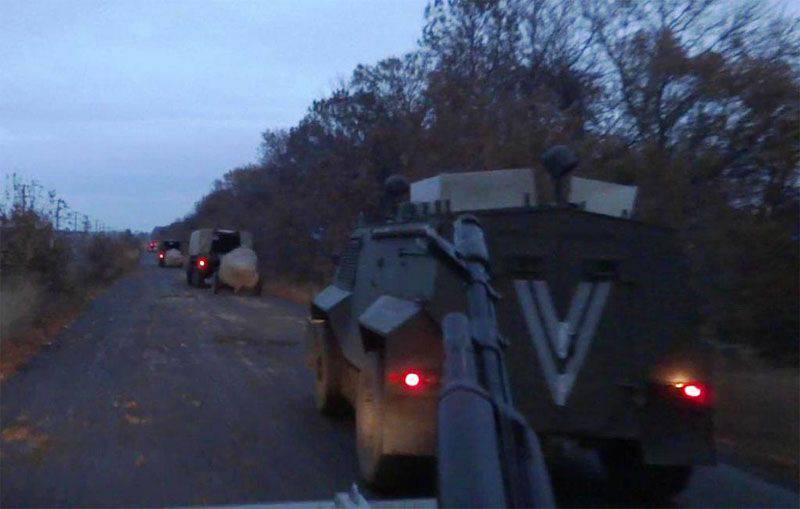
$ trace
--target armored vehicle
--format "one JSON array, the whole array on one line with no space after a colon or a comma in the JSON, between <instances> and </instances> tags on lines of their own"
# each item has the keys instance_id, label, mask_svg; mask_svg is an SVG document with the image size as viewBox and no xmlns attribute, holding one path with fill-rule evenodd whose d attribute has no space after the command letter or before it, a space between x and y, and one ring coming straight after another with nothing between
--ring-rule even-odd
<instances>
[{"instance_id":1,"label":"armored vehicle","mask_svg":"<svg viewBox=\"0 0 800 509\"><path fill-rule=\"evenodd\" d=\"M219 267L221 256L239 247L244 247L252 249L252 236L249 232L232 230L216 229L200 229L192 232L189 243L188 258L186 269L187 284L200 287L205 286L206 279L212 276Z\"/></svg>"},{"instance_id":2,"label":"armored vehicle","mask_svg":"<svg viewBox=\"0 0 800 509\"><path fill-rule=\"evenodd\" d=\"M341 257L333 283L312 299L309 322L310 362L316 376L315 401L322 413L336 413L349 406L354 407L359 464L364 479L377 485L392 485L398 466L411 457L436 456L437 405L442 373L444 317L453 312L473 316L463 255L453 238L455 217L470 214L484 229L496 305L491 313L503 344L515 407L541 439L546 454L567 440L597 450L608 472L608 480L630 492L645 493L654 498L665 498L683 489L693 465L714 462L708 359L693 330L695 312L687 282L687 269L671 230L634 219L635 188L568 176L578 161L561 147L544 158L551 180L541 170L521 169L443 175L411 184L409 202L398 205L389 219L362 223L354 230ZM473 339L486 334L472 325Z\"/></svg>"}]
</instances>

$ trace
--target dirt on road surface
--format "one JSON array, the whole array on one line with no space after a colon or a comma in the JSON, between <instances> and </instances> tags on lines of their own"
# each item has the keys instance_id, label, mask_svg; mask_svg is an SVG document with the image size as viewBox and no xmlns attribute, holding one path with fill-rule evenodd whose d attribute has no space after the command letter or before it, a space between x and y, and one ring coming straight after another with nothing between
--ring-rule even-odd
<instances>
[{"instance_id":1,"label":"dirt on road surface","mask_svg":"<svg viewBox=\"0 0 800 509\"><path fill-rule=\"evenodd\" d=\"M108 290L46 350L2 387L2 506L152 506L239 503L298 498L330 498L335 491L344 491L357 476L354 439L348 423L322 419L311 403L311 379L303 361L304 307L274 299L227 295L216 296L210 291L187 287L182 270L158 268L149 263Z\"/></svg>"},{"instance_id":2,"label":"dirt on road surface","mask_svg":"<svg viewBox=\"0 0 800 509\"><path fill-rule=\"evenodd\" d=\"M324 418L315 411L311 398L312 378L306 367L303 340L305 307L274 298L226 295L215 296L211 291L187 287L181 270L158 268L148 257L141 268L112 286L26 368L3 384L0 405L0 501L3 507L142 507L261 503L294 500L331 500L335 492L344 491L358 478L352 422ZM728 465L699 469L688 490L675 501L680 507L798 507L797 492L773 486ZM560 504L592 507L614 505L605 498L592 460L580 459L580 466L558 462L553 469Z\"/></svg>"}]
</instances>

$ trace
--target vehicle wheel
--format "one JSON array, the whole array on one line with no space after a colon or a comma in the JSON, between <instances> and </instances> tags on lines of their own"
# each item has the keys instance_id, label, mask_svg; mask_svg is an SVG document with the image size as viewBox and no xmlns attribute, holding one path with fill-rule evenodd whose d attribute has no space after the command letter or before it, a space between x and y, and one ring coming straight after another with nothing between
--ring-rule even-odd
<instances>
[{"instance_id":1,"label":"vehicle wheel","mask_svg":"<svg viewBox=\"0 0 800 509\"><path fill-rule=\"evenodd\" d=\"M692 465L649 465L644 463L640 445L633 443L617 443L600 449L600 459L606 468L608 477L608 487L611 495L626 502L666 502L683 490L689 482L692 472Z\"/></svg>"},{"instance_id":2,"label":"vehicle wheel","mask_svg":"<svg viewBox=\"0 0 800 509\"><path fill-rule=\"evenodd\" d=\"M357 450L360 472L365 481L378 489L387 490L395 488L398 482L397 459L384 453L383 444L383 430L385 422L385 403L383 377L383 368L379 353L374 351L367 353L365 363L358 376L358 380L356 400L356 434Z\"/></svg>"},{"instance_id":3,"label":"vehicle wheel","mask_svg":"<svg viewBox=\"0 0 800 509\"><path fill-rule=\"evenodd\" d=\"M193 270L191 274L191 285L197 287L202 288L202 282L201 277L199 271L195 271Z\"/></svg>"},{"instance_id":4,"label":"vehicle wheel","mask_svg":"<svg viewBox=\"0 0 800 509\"><path fill-rule=\"evenodd\" d=\"M341 393L342 375L342 362L339 352L329 339L325 323L317 325L309 324L309 334L312 334L312 357L311 361L315 376L315 390L314 395L315 405L321 413L334 416L340 415L346 411L347 407L346 401Z\"/></svg>"},{"instance_id":5,"label":"vehicle wheel","mask_svg":"<svg viewBox=\"0 0 800 509\"><path fill-rule=\"evenodd\" d=\"M190 267L186 272L186 277L187 285L192 286L193 284L193 279L192 274L193 272Z\"/></svg>"},{"instance_id":6,"label":"vehicle wheel","mask_svg":"<svg viewBox=\"0 0 800 509\"><path fill-rule=\"evenodd\" d=\"M219 294L221 289L221 282L220 284L218 273L215 272L213 276L213 281L212 285L214 294Z\"/></svg>"}]
</instances>

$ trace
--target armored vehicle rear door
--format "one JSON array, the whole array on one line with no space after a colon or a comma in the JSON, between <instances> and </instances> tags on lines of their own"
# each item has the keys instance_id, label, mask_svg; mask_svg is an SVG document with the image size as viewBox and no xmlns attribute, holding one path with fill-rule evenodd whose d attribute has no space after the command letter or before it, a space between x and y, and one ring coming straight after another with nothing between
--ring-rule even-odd
<instances>
[{"instance_id":1,"label":"armored vehicle rear door","mask_svg":"<svg viewBox=\"0 0 800 509\"><path fill-rule=\"evenodd\" d=\"M537 431L597 437L634 437L638 431L640 399L651 370L673 342L689 334L690 311L680 259L675 251L669 232L630 221L573 210L522 210L480 214L488 236L495 274L494 282L502 297L497 309L500 330L510 342L508 361L518 407Z\"/></svg>"}]
</instances>

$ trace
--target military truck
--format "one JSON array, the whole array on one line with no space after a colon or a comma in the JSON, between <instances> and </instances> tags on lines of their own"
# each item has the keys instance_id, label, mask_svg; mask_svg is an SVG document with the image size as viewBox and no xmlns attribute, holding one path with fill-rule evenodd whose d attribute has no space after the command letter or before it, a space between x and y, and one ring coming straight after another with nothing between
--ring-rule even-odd
<instances>
[{"instance_id":1,"label":"military truck","mask_svg":"<svg viewBox=\"0 0 800 509\"><path fill-rule=\"evenodd\" d=\"M359 467L365 480L378 486L392 484L404 460L436 455L437 406L443 358L442 321L449 313L475 314L469 305L467 280L453 236L455 216L469 213L484 228L491 264L491 284L497 300L493 314L503 343L515 405L541 440L545 451L555 451L566 441L597 450L607 470L609 485L662 500L683 489L694 465L714 462L708 357L694 331L695 308L687 283L687 267L671 230L635 219L636 188L568 176L578 160L562 147L544 158L551 180L541 170L519 169L439 175L410 185L410 202L399 205L388 220L361 221L350 237L331 285L312 299L309 322L310 363L316 378L314 399L319 410L330 415L354 407Z\"/></svg>"},{"instance_id":2,"label":"military truck","mask_svg":"<svg viewBox=\"0 0 800 509\"><path fill-rule=\"evenodd\" d=\"M183 263L182 256L179 256L181 249L181 242L177 240L164 240L159 242L157 248L158 253L157 255L159 267L172 266L180 267ZM177 251L177 254L174 251Z\"/></svg>"},{"instance_id":3,"label":"military truck","mask_svg":"<svg viewBox=\"0 0 800 509\"><path fill-rule=\"evenodd\" d=\"M206 280L213 275L219 267L221 256L241 246L252 249L253 242L251 233L244 231L205 228L193 231L190 236L186 274L187 284L191 286L202 287L206 286Z\"/></svg>"}]
</instances>

